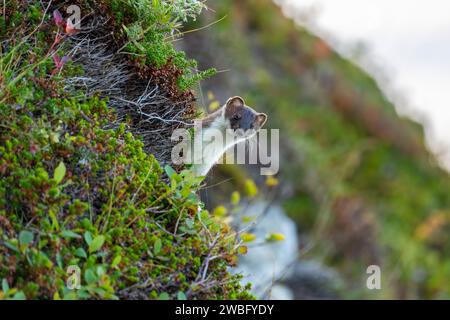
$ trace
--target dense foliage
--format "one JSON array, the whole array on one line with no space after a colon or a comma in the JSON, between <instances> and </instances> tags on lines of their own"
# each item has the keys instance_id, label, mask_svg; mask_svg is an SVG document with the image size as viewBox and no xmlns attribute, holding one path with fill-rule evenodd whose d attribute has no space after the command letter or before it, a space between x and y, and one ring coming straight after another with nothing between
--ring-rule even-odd
<instances>
[{"instance_id":1,"label":"dense foliage","mask_svg":"<svg viewBox=\"0 0 450 320\"><path fill-rule=\"evenodd\" d=\"M108 97L96 96L86 97L81 90L71 90L64 80L84 73L83 66L71 60L71 37L76 35L61 18L65 11L65 2L9 0L1 18L0 99L0 283L0 299L17 298L84 299L88 298L163 299L208 298L244 299L252 297L239 284L240 275L229 275L228 267L235 264L239 248L235 233L222 221L210 216L196 196L201 181L186 171L175 171L167 165L163 171L153 155L144 152L141 138L132 134L131 121L118 122L115 110L108 105ZM189 12L189 16L198 14L202 8L193 0L191 9L182 7L192 2L176 1L76 1L82 12L109 15L115 39L144 59L139 62L141 68L149 67L154 71L173 63L176 75L160 73L160 81L179 81L177 90L182 93L205 74L194 74L195 63L176 51L166 37L177 30L179 22L188 18L177 14ZM80 284L79 290L68 288ZM178 98L165 92L170 99Z\"/></svg>"}]
</instances>

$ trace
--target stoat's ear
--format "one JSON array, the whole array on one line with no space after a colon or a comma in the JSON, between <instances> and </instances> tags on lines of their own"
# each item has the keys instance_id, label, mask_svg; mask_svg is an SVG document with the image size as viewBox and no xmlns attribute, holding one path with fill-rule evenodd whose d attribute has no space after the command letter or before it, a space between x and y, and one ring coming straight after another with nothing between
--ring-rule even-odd
<instances>
[{"instance_id":1,"label":"stoat's ear","mask_svg":"<svg viewBox=\"0 0 450 320\"><path fill-rule=\"evenodd\" d=\"M267 120L267 115L263 113L258 113L256 116L256 123L259 127L259 128L263 127L264 123L265 124Z\"/></svg>"},{"instance_id":2,"label":"stoat's ear","mask_svg":"<svg viewBox=\"0 0 450 320\"><path fill-rule=\"evenodd\" d=\"M234 96L229 98L226 103L226 108L233 108L241 107L245 106L245 102L244 102L243 98L242 98L238 96Z\"/></svg>"}]
</instances>

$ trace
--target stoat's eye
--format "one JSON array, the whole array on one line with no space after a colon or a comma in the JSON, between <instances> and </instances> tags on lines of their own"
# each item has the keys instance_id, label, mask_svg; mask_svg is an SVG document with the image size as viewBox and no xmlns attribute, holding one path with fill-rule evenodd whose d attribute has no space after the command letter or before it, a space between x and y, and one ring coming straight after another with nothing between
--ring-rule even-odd
<instances>
[{"instance_id":1,"label":"stoat's eye","mask_svg":"<svg viewBox=\"0 0 450 320\"><path fill-rule=\"evenodd\" d=\"M241 117L240 114L234 114L232 118L232 120L238 121L238 119L239 121Z\"/></svg>"}]
</instances>

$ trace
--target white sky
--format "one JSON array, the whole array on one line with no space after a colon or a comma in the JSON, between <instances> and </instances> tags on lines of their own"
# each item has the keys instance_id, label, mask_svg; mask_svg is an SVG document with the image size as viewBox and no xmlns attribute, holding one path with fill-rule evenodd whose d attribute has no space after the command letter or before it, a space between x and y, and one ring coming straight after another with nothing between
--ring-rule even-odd
<instances>
[{"instance_id":1,"label":"white sky","mask_svg":"<svg viewBox=\"0 0 450 320\"><path fill-rule=\"evenodd\" d=\"M450 169L450 0L291 0L275 0L289 6L287 12L288 16L294 12L302 17L301 23L330 42L343 55L350 57L357 44L363 42L369 49L369 62L361 60L357 62L370 72L374 66L381 67L383 73L375 75L379 83L391 99L396 103L397 109L400 113L407 114L425 124L428 143L434 152L440 155L446 167Z\"/></svg>"}]
</instances>

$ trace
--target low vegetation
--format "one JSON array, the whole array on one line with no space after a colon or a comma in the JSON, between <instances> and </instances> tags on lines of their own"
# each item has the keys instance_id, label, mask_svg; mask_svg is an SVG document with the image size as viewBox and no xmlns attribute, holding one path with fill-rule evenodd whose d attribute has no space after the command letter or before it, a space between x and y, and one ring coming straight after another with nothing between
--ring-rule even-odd
<instances>
[{"instance_id":1,"label":"low vegetation","mask_svg":"<svg viewBox=\"0 0 450 320\"><path fill-rule=\"evenodd\" d=\"M174 126L182 126L195 115L194 94L188 89L213 71L197 72L196 63L174 49L172 42L179 34L178 28L188 19L197 16L205 6L200 2L155 0L73 1L80 7L82 16L80 31L66 20L67 4L63 1L22 1L8 0L1 16L0 101L0 282L0 299L117 299L219 299L240 299L253 298L239 283L240 275L230 275L228 268L235 264L241 242L226 223L209 215L196 195L201 181L182 169L160 164L168 159L164 148L153 148L157 138L164 147L167 131ZM156 113L160 119L152 118L142 123L143 110ZM129 88L119 81L115 92L110 80L132 81ZM99 68L110 67L107 78ZM143 134L154 129L158 137ZM141 90L154 89L152 96ZM102 35L104 46L98 45ZM118 103L124 97L128 99L125 103Z\"/></svg>"}]
</instances>

